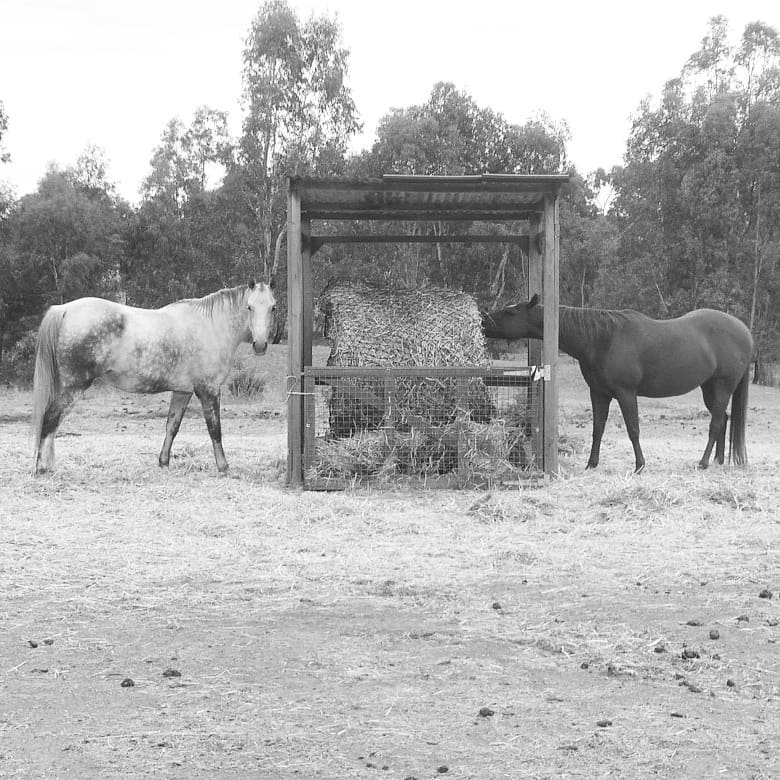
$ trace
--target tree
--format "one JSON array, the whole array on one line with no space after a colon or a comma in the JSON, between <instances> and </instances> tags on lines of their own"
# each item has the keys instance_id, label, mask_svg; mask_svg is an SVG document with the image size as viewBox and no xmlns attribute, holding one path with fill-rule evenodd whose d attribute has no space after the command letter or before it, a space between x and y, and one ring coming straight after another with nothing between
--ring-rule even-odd
<instances>
[{"instance_id":1,"label":"tree","mask_svg":"<svg viewBox=\"0 0 780 780\"><path fill-rule=\"evenodd\" d=\"M195 113L188 128L177 118L171 119L164 129L159 146L154 150L151 160L151 171L144 181L142 187L143 201L155 200L173 215L180 217L188 200L206 191L209 172L223 172L232 152L227 127L227 116L224 112L201 106Z\"/></svg>"},{"instance_id":2,"label":"tree","mask_svg":"<svg viewBox=\"0 0 780 780\"><path fill-rule=\"evenodd\" d=\"M714 17L700 49L688 59L679 77L666 83L657 109L646 100L641 106L628 141L625 167L613 171L612 182L616 193L612 215L619 230L620 279L601 280L599 290L613 300L642 300L647 313L677 314L706 305L729 311L744 319L752 329L759 354L777 353L778 253L778 218L780 214L780 47L777 31L759 22L746 26L739 45L733 48L727 41L728 25L723 17Z\"/></svg>"},{"instance_id":3,"label":"tree","mask_svg":"<svg viewBox=\"0 0 780 780\"><path fill-rule=\"evenodd\" d=\"M98 185L98 180L89 172L102 169L102 164L88 149L80 159L79 166L62 171L53 165L41 181L37 191L20 199L16 213L18 261L31 280L39 300L38 308L85 295L112 297L118 294L119 272L123 252L122 227L129 206Z\"/></svg>"},{"instance_id":4,"label":"tree","mask_svg":"<svg viewBox=\"0 0 780 780\"><path fill-rule=\"evenodd\" d=\"M414 175L454 175L496 173L528 173L535 174L573 172L572 185L565 190L564 199L571 198L573 212L584 206L583 219L593 209L583 205L592 194L584 189L584 182L568 164L566 156L567 127L542 114L521 125L513 125L491 109L479 106L469 94L446 82L433 85L429 98L424 103L390 111L379 123L376 141L371 150L352 159L348 168L350 175L375 177L387 173ZM370 266L361 268L362 251L348 246L339 249L338 265L327 270L332 274L342 274L402 284L412 287L428 283L466 289L476 294L486 306L501 300L515 300L526 292L529 259L513 244L486 244L469 245L439 243L431 245L379 245L374 249ZM403 228L409 234L442 236L453 229L446 223L409 223ZM514 232L521 227L501 224L488 228L498 235L504 232ZM568 240L576 234L567 232L562 238L562 246L572 247ZM327 263L331 255L321 250L317 261ZM459 224L457 232L465 231L469 226Z\"/></svg>"},{"instance_id":5,"label":"tree","mask_svg":"<svg viewBox=\"0 0 780 780\"><path fill-rule=\"evenodd\" d=\"M0 163L7 163L10 159L10 154L6 151L4 149L2 142L3 137L7 131L8 125L8 117L3 102L0 100Z\"/></svg>"},{"instance_id":6,"label":"tree","mask_svg":"<svg viewBox=\"0 0 780 780\"><path fill-rule=\"evenodd\" d=\"M286 227L286 175L328 175L342 172L349 140L359 128L356 110L347 82L349 53L341 44L341 32L336 22L326 17L312 17L303 25L284 0L271 0L261 8L251 25L243 53L243 130L229 184L232 193L242 195L244 202L243 213L252 215L247 251L252 255L266 277L274 277L279 273L281 241Z\"/></svg>"},{"instance_id":7,"label":"tree","mask_svg":"<svg viewBox=\"0 0 780 780\"><path fill-rule=\"evenodd\" d=\"M237 242L229 229L229 215L216 213L217 194L212 181L224 175L234 150L227 129L227 114L204 106L197 109L189 125L176 118L170 120L164 129L150 162L151 169L142 186L142 203L127 226L128 253L122 270L130 302L140 306L158 306L178 298L202 295L233 282L232 259L237 250Z\"/></svg>"}]
</instances>

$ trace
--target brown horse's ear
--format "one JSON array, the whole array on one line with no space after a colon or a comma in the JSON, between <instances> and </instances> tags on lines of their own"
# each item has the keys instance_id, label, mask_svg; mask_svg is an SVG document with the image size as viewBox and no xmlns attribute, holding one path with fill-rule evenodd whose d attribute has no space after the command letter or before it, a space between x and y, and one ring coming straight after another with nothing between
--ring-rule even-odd
<instances>
[{"instance_id":1,"label":"brown horse's ear","mask_svg":"<svg viewBox=\"0 0 780 780\"><path fill-rule=\"evenodd\" d=\"M253 277L249 282L248 285L248 289L250 290L254 290L256 283Z\"/></svg>"},{"instance_id":2,"label":"brown horse's ear","mask_svg":"<svg viewBox=\"0 0 780 780\"><path fill-rule=\"evenodd\" d=\"M539 301L539 296L536 292L534 294L530 300L527 305L527 308L530 309L538 305Z\"/></svg>"}]
</instances>

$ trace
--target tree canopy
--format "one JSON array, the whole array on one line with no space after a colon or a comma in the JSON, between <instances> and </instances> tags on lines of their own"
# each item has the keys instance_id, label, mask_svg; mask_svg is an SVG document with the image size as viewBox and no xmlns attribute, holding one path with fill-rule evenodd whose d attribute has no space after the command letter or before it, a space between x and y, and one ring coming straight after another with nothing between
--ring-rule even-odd
<instances>
[{"instance_id":1,"label":"tree canopy","mask_svg":"<svg viewBox=\"0 0 780 780\"><path fill-rule=\"evenodd\" d=\"M0 355L39 319L47 305L85 295L103 295L148 308L254 278L276 279L284 302L287 175L378 176L382 174L569 173L561 200L561 301L572 305L639 308L651 315L672 316L703 305L731 312L750 324L761 361L778 361L780 278L780 40L777 31L762 22L749 23L734 44L725 17L713 17L700 44L654 99L647 98L637 106L622 165L610 171L579 172L568 159L569 128L542 112L517 125L446 80L435 84L424 103L389 110L378 123L372 148L351 155L350 143L362 126L350 87L349 54L337 21L324 15L301 20L285 0L268 0L251 21L242 51L240 132L232 138L226 112L203 105L189 118L174 117L163 127L135 208L117 196L104 151L88 146L72 168L50 167L34 192L19 197L0 191ZM445 285L472 292L484 307L516 300L528 294L528 259L514 244L420 244L325 247L315 257L315 285L337 275L410 286ZM420 223L403 226L411 234L448 232L449 224ZM0 165L10 157L3 141L10 118L0 101ZM517 226L494 225L497 234Z\"/></svg>"}]
</instances>

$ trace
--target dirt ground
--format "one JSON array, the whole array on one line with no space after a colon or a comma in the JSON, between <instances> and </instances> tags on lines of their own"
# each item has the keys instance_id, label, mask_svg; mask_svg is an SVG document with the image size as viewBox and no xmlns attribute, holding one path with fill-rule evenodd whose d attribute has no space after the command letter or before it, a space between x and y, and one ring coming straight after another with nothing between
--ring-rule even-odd
<instances>
[{"instance_id":1,"label":"dirt ground","mask_svg":"<svg viewBox=\"0 0 780 780\"><path fill-rule=\"evenodd\" d=\"M698 394L639 402L646 473L631 475L633 456L617 408L612 411L597 472L584 472L591 430L587 389L571 362L561 364L561 479L537 487L493 492L358 490L336 493L297 492L284 487L286 432L283 408L284 348L276 347L263 364L269 383L261 401L223 400L223 431L230 476L219 478L197 403L187 414L168 471L157 467L168 398L92 390L63 423L54 475L31 477L30 393L3 391L0 400L0 778L170 777L175 778L780 778L780 478L780 390L752 386L748 420L749 467L696 469L709 423Z\"/></svg>"}]
</instances>

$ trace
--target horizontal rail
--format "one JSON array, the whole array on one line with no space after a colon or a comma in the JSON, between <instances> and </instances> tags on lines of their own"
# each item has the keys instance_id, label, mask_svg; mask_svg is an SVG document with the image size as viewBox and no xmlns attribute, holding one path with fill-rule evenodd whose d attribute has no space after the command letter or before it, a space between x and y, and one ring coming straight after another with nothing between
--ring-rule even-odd
<instances>
[{"instance_id":1,"label":"horizontal rail","mask_svg":"<svg viewBox=\"0 0 780 780\"><path fill-rule=\"evenodd\" d=\"M425 379L458 378L480 378L488 386L528 385L538 374L536 367L525 367L521 366L508 368L450 367L319 367L306 366L304 370L304 376L312 377L317 385L326 385L338 380L349 379L377 379L407 377Z\"/></svg>"},{"instance_id":2,"label":"horizontal rail","mask_svg":"<svg viewBox=\"0 0 780 780\"><path fill-rule=\"evenodd\" d=\"M326 244L356 244L360 243L371 244L400 243L423 244L437 244L460 243L466 244L483 243L494 243L519 244L527 253L529 242L529 235L464 234L460 235L420 235L392 234L372 234L354 235L333 234L335 235L319 235L311 236L308 240L313 253Z\"/></svg>"}]
</instances>

